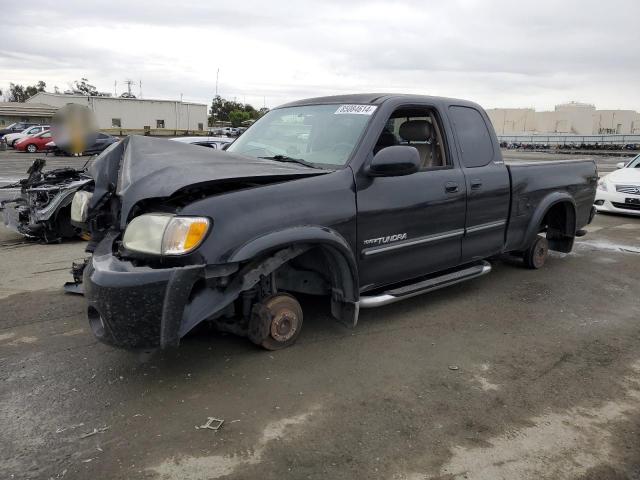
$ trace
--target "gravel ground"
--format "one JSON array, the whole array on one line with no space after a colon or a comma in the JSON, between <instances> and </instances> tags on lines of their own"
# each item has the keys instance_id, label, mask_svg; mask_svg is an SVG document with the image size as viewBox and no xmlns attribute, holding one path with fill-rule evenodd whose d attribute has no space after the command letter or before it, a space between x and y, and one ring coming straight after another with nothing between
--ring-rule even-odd
<instances>
[{"instance_id":1,"label":"gravel ground","mask_svg":"<svg viewBox=\"0 0 640 480\"><path fill-rule=\"evenodd\" d=\"M640 478L640 305L637 295L640 278L640 218L598 215L571 255L554 254L543 269L529 272L512 259L496 260L491 275L389 306L362 312L359 325L352 331L331 320L324 302L304 298L305 328L296 346L280 352L264 352L243 339L202 328L187 336L177 350L158 352L126 352L96 343L87 325L83 298L62 293L71 260L83 256L83 241L46 246L26 241L0 227L0 414L0 468L3 478L128 479L244 479L248 478L497 480L526 479L634 480ZM226 420L220 431L195 429L211 416Z\"/></svg>"}]
</instances>

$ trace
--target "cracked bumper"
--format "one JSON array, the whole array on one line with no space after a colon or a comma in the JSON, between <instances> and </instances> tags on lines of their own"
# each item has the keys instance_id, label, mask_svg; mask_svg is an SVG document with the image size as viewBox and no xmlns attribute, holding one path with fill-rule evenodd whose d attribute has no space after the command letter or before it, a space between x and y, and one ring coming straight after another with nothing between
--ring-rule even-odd
<instances>
[{"instance_id":1,"label":"cracked bumper","mask_svg":"<svg viewBox=\"0 0 640 480\"><path fill-rule=\"evenodd\" d=\"M178 345L180 338L184 332L181 328L185 311L194 285L204 275L204 265L162 269L152 269L148 267L136 267L113 256L110 252L101 254L96 250L84 271L83 278L86 299L88 303L88 316L90 327L98 340L111 345L124 348L164 348Z\"/></svg>"}]
</instances>

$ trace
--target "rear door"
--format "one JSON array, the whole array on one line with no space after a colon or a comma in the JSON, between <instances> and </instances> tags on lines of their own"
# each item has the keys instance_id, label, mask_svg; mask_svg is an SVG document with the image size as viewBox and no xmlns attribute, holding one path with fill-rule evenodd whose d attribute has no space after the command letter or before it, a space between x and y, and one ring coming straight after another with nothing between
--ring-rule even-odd
<instances>
[{"instance_id":1,"label":"rear door","mask_svg":"<svg viewBox=\"0 0 640 480\"><path fill-rule=\"evenodd\" d=\"M467 207L465 225L465 234L462 240L462 252L461 261L466 262L484 258L501 252L505 239L506 221L508 217L510 200L510 181L508 171L501 156L498 145L494 140L495 136L491 135L488 119L480 110L470 106L450 105L449 116L453 124L461 165L465 178L467 197Z\"/></svg>"}]
</instances>

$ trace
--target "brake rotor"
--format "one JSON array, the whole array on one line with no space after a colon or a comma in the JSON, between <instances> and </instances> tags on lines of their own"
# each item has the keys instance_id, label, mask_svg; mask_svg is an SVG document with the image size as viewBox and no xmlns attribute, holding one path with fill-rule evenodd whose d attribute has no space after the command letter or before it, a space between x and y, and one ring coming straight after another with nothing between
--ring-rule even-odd
<instances>
[{"instance_id":1,"label":"brake rotor","mask_svg":"<svg viewBox=\"0 0 640 480\"><path fill-rule=\"evenodd\" d=\"M303 319L303 311L297 300L291 294L281 293L265 299L254 305L248 328L247 335L251 341L269 350L278 350L294 343L299 335L302 327Z\"/></svg>"},{"instance_id":2,"label":"brake rotor","mask_svg":"<svg viewBox=\"0 0 640 480\"><path fill-rule=\"evenodd\" d=\"M284 295L278 295L268 300L265 305L271 316L270 333L271 337L279 342L286 342L294 337L299 327L300 321L300 317L299 313L300 309L298 302L294 298Z\"/></svg>"},{"instance_id":3,"label":"brake rotor","mask_svg":"<svg viewBox=\"0 0 640 480\"><path fill-rule=\"evenodd\" d=\"M544 265L548 252L548 244L546 240L541 238L541 239L537 241L535 247L534 245L534 250L532 259L534 264L537 269Z\"/></svg>"}]
</instances>

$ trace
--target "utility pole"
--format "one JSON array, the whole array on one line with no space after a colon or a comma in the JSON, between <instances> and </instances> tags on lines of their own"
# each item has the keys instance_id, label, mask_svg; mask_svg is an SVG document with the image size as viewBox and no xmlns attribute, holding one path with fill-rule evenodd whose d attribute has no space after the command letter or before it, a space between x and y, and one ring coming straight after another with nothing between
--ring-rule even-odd
<instances>
[{"instance_id":1,"label":"utility pole","mask_svg":"<svg viewBox=\"0 0 640 480\"><path fill-rule=\"evenodd\" d=\"M220 70L218 67L216 75L215 96L217 97L218 95L218 89L219 71Z\"/></svg>"}]
</instances>

